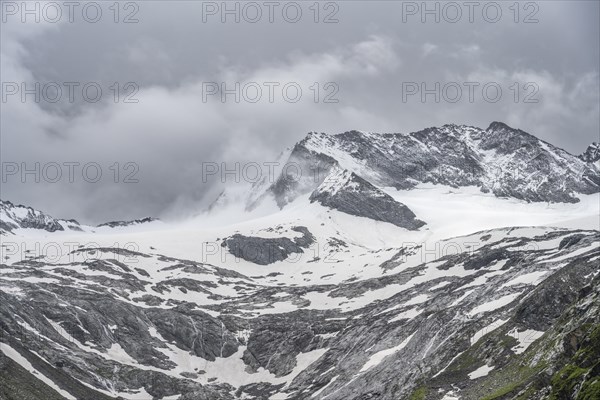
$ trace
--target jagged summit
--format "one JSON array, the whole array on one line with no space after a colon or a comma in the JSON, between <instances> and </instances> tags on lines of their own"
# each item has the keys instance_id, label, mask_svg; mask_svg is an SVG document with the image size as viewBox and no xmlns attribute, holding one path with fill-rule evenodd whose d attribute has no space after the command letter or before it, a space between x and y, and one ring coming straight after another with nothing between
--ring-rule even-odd
<instances>
[{"instance_id":1,"label":"jagged summit","mask_svg":"<svg viewBox=\"0 0 600 400\"><path fill-rule=\"evenodd\" d=\"M600 160L600 143L596 142L592 142L594 143L590 144L584 153L578 156L581 159L586 162L593 163Z\"/></svg>"},{"instance_id":2,"label":"jagged summit","mask_svg":"<svg viewBox=\"0 0 600 400\"><path fill-rule=\"evenodd\" d=\"M9 201L4 200L0 200L0 234L11 233L13 230L21 228L26 229L38 229L50 232L69 230L81 231L80 224L75 220L71 219L69 220L57 219L31 207L17 204L16 205Z\"/></svg>"}]
</instances>

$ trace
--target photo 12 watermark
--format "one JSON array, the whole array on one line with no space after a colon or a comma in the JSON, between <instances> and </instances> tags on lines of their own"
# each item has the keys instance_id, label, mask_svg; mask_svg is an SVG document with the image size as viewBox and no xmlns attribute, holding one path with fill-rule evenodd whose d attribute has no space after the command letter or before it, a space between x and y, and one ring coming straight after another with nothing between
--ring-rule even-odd
<instances>
[{"instance_id":1,"label":"photo 12 watermark","mask_svg":"<svg viewBox=\"0 0 600 400\"><path fill-rule=\"evenodd\" d=\"M74 81L64 82L23 82L3 81L1 85L1 95L2 103L7 103L11 101L19 101L22 103L32 102L39 103L56 103L61 102L76 103L98 103L103 97L107 97L115 103L139 103L137 96L139 89L139 85L134 82L124 82L126 83L113 82L109 85L104 85L98 82L78 82Z\"/></svg>"},{"instance_id":2,"label":"photo 12 watermark","mask_svg":"<svg viewBox=\"0 0 600 400\"><path fill-rule=\"evenodd\" d=\"M457 103L461 101L467 101L471 103L479 102L496 103L506 97L515 103L539 103L538 95L540 91L539 85L534 82L513 82L507 86L494 81L482 82L471 81L459 82L454 81L450 82L405 82L402 82L402 102L407 103L411 102L432 103Z\"/></svg>"},{"instance_id":3,"label":"photo 12 watermark","mask_svg":"<svg viewBox=\"0 0 600 400\"><path fill-rule=\"evenodd\" d=\"M264 23L284 23L295 24L304 21L316 23L331 24L339 23L340 3L331 1L262 1L258 2L254 1L202 1L202 23L216 22L221 23L245 23L249 24Z\"/></svg>"},{"instance_id":4,"label":"photo 12 watermark","mask_svg":"<svg viewBox=\"0 0 600 400\"><path fill-rule=\"evenodd\" d=\"M421 23L447 23L452 24L462 22L475 23L479 22L492 23L494 24L504 20L509 20L515 23L521 23L526 24L539 23L539 18L540 7L538 2L529 1L525 2L509 1L463 1L459 2L453 1L402 1L402 23L416 22Z\"/></svg>"},{"instance_id":5,"label":"photo 12 watermark","mask_svg":"<svg viewBox=\"0 0 600 400\"><path fill-rule=\"evenodd\" d=\"M120 162L115 162L108 164L91 161L91 162L70 161L30 162L24 162L6 161L1 163L1 175L2 183L19 182L24 184L29 183L77 183L81 182L92 183L104 182L123 183L139 183L139 178L137 175L140 169L138 164L132 161Z\"/></svg>"},{"instance_id":6,"label":"photo 12 watermark","mask_svg":"<svg viewBox=\"0 0 600 400\"><path fill-rule=\"evenodd\" d=\"M283 163L277 161L263 162L252 161L244 162L211 162L202 162L201 166L203 183L216 179L222 183L237 183L244 182L253 184L261 182L274 183L279 180L284 180L290 182L297 182L303 179L307 179L316 183L320 183L325 177L329 170L321 167L318 163L302 163L291 161Z\"/></svg>"},{"instance_id":7,"label":"photo 12 watermark","mask_svg":"<svg viewBox=\"0 0 600 400\"><path fill-rule=\"evenodd\" d=\"M23 23L72 23L83 22L93 24L106 20L115 23L134 24L139 22L140 3L131 1L57 1L2 1L0 8L2 23L18 22Z\"/></svg>"},{"instance_id":8,"label":"photo 12 watermark","mask_svg":"<svg viewBox=\"0 0 600 400\"><path fill-rule=\"evenodd\" d=\"M96 242L60 241L30 241L2 240L0 247L0 259L4 262L11 264L16 262L31 261L50 263L59 263L63 262L74 263L83 263L93 260L114 260L128 264L139 262L138 258L139 245L133 241L121 242L115 242L108 245L102 245Z\"/></svg>"},{"instance_id":9,"label":"photo 12 watermark","mask_svg":"<svg viewBox=\"0 0 600 400\"><path fill-rule=\"evenodd\" d=\"M282 82L272 81L252 82L202 82L202 103L212 102L231 103L299 103L303 98L316 103L340 103L337 97L339 90L339 85L335 82L315 82L309 85L304 85L300 83L292 81Z\"/></svg>"}]
</instances>

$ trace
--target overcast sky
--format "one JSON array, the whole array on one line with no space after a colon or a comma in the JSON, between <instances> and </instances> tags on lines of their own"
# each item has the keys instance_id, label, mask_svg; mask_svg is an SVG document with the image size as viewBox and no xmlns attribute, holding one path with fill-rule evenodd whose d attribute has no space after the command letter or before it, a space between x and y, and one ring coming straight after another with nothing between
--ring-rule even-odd
<instances>
[{"instance_id":1,"label":"overcast sky","mask_svg":"<svg viewBox=\"0 0 600 400\"><path fill-rule=\"evenodd\" d=\"M508 2L481 2L471 11L459 1L461 16L454 7L439 3L439 23L433 14L422 14L421 2L379 1L307 2L274 2L271 9L260 0L260 19L255 8L239 3L240 23L235 23L235 15L222 14L221 2L163 1L121 3L117 16L112 1L98 2L103 15L96 19L96 7L76 7L69 22L69 9L60 1L61 17L53 7L38 2L40 22L35 22L35 3L29 3L32 14L23 13L21 2L2 2L1 63L2 70L1 153L4 176L0 198L46 210L50 215L91 223L148 216L174 217L209 204L221 189L213 180L205 183L202 178L202 163L274 162L279 154L312 131L335 133L355 129L378 132L408 132L449 123L487 127L491 121L504 121L576 154L582 153L590 142L599 140L599 30L600 10L598 1L559 1L521 2L518 10ZM422 100L421 93L409 95L407 91L423 84L433 90L437 81L440 85L439 103L431 93ZM230 92L223 103L212 82L234 90L236 81L240 83L240 102ZM22 82L29 88L40 82L40 99L29 93L22 102ZM88 169L84 180L81 167L88 162L100 167L103 176L93 183L96 168ZM22 183L21 168L35 169L40 162L40 183L30 173ZM63 176L55 183L48 182L56 176L53 162L61 165ZM62 85L62 95L54 103L55 87L49 81ZM71 103L65 82L76 82ZM94 103L95 87L102 88L102 96ZM83 98L82 87L88 83L88 101ZM298 87L303 91L298 101L292 103ZM254 104L257 85L263 96ZM503 95L494 103L498 86ZM457 86L463 95L455 102ZM303 14L296 18L297 3ZM113 98L118 87L119 102ZM268 84L273 88L271 103Z\"/></svg>"}]
</instances>

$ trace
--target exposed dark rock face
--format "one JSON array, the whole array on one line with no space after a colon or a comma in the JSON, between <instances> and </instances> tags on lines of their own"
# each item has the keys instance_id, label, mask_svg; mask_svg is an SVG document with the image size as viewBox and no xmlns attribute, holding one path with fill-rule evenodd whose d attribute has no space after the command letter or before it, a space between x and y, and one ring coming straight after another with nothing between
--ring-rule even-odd
<instances>
[{"instance_id":1,"label":"exposed dark rock face","mask_svg":"<svg viewBox=\"0 0 600 400\"><path fill-rule=\"evenodd\" d=\"M563 238L559 244L559 250L570 247L573 245L577 244L585 235L579 234L574 234L575 235L573 235Z\"/></svg>"},{"instance_id":2,"label":"exposed dark rock face","mask_svg":"<svg viewBox=\"0 0 600 400\"><path fill-rule=\"evenodd\" d=\"M403 204L396 201L393 198L350 171L334 168L326 179L310 196L311 203L316 201L325 206L349 214L390 223L411 230L415 230L424 225L423 221L418 220L413 212Z\"/></svg>"},{"instance_id":3,"label":"exposed dark rock face","mask_svg":"<svg viewBox=\"0 0 600 400\"><path fill-rule=\"evenodd\" d=\"M225 327L222 322L203 312L191 312L184 306L171 310L150 309L146 315L161 336L170 343L177 343L177 346L188 351L192 354L212 362L218 357L229 357L237 351L239 343L232 334Z\"/></svg>"},{"instance_id":4,"label":"exposed dark rock face","mask_svg":"<svg viewBox=\"0 0 600 400\"><path fill-rule=\"evenodd\" d=\"M158 221L158 219L150 217L146 217L146 218L127 221L113 221L99 224L98 227L102 227L105 226L113 228L118 227L122 227L141 224L156 221Z\"/></svg>"},{"instance_id":5,"label":"exposed dark rock face","mask_svg":"<svg viewBox=\"0 0 600 400\"><path fill-rule=\"evenodd\" d=\"M227 248L231 254L242 259L261 265L266 265L287 259L292 253L301 253L314 242L314 238L306 227L293 227L292 230L299 232L303 235L292 240L286 237L278 238L271 238L253 237L236 234L222 241L221 246Z\"/></svg>"},{"instance_id":6,"label":"exposed dark rock face","mask_svg":"<svg viewBox=\"0 0 600 400\"><path fill-rule=\"evenodd\" d=\"M265 318L259 320L255 329L248 339L248 346L244 353L243 360L253 372L261 367L271 372L276 376L284 376L292 372L297 363L296 358L298 354L316 349L318 345L314 332L311 328L309 323L302 321L294 322L291 327L288 318Z\"/></svg>"},{"instance_id":7,"label":"exposed dark rock face","mask_svg":"<svg viewBox=\"0 0 600 400\"><path fill-rule=\"evenodd\" d=\"M593 142L593 143L589 145L585 152L579 156L579 158L586 162L591 163L595 162L600 160L600 144L596 142Z\"/></svg>"}]
</instances>

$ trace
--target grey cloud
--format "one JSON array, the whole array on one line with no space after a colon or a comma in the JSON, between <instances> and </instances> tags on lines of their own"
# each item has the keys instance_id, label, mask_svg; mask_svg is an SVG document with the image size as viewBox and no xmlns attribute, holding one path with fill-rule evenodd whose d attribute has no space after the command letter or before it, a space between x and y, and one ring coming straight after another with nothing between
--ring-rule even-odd
<instances>
[{"instance_id":1,"label":"grey cloud","mask_svg":"<svg viewBox=\"0 0 600 400\"><path fill-rule=\"evenodd\" d=\"M282 150L312 130L336 133L351 129L387 132L409 131L446 123L463 123L485 127L492 120L503 120L577 154L583 151L589 142L599 139L599 39L597 2L539 2L538 24L515 24L510 14L494 25L477 18L474 23L421 23L417 17L402 23L401 2L339 2L338 24L315 24L310 13L300 23L221 23L214 18L203 24L200 3L187 2L140 2L139 24L114 24L109 18L97 23L22 24L10 21L2 26L2 82L97 81L106 89L114 82L139 84L138 104L115 104L106 96L97 104L81 102L56 104L10 101L2 105L2 162L100 162L107 179L94 185L86 182L25 184L11 179L2 185L2 198L44 209L56 216L94 222L117 219L178 214L177 209L200 209L219 193L220 182L201 182L202 162L273 161ZM202 82L294 81L306 89L302 101L292 104L282 101L256 104L212 101L202 103ZM499 103L460 101L456 103L411 100L403 103L401 82L462 82L471 80L498 82L505 91ZM337 105L310 102L309 85L332 81L339 86ZM514 103L509 88L513 82L535 82L539 87L539 103ZM139 184L112 183L110 165L137 162Z\"/></svg>"}]
</instances>

